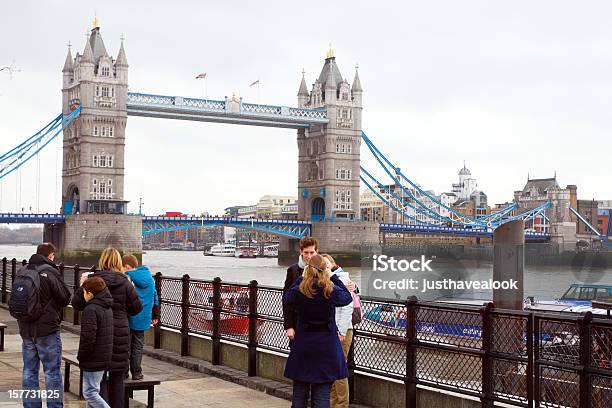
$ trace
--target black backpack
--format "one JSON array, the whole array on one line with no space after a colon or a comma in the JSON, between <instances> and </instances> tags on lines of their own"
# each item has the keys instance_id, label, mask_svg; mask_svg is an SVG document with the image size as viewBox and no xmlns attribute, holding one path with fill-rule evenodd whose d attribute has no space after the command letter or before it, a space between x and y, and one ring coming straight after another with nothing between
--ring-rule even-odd
<instances>
[{"instance_id":1,"label":"black backpack","mask_svg":"<svg viewBox=\"0 0 612 408\"><path fill-rule=\"evenodd\" d=\"M40 278L38 270L27 267L18 272L13 283L9 303L9 311L11 315L19 321L24 322L32 322L38 320L44 312L44 308L40 301Z\"/></svg>"}]
</instances>

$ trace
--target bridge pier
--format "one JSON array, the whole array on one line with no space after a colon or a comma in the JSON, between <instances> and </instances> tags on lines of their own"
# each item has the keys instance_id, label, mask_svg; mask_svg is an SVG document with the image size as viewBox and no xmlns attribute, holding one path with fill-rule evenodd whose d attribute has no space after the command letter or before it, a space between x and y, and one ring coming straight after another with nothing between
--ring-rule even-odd
<instances>
[{"instance_id":1,"label":"bridge pier","mask_svg":"<svg viewBox=\"0 0 612 408\"><path fill-rule=\"evenodd\" d=\"M96 265L102 251L108 247L113 247L119 250L122 254L127 253L134 254L137 258L142 259L142 217L137 215L86 214L68 215L65 224L45 224L43 235L45 240L54 244L58 250L57 259L66 263L87 266Z\"/></svg>"},{"instance_id":2,"label":"bridge pier","mask_svg":"<svg viewBox=\"0 0 612 408\"><path fill-rule=\"evenodd\" d=\"M313 223L311 235L319 240L319 253L327 253L333 256L340 266L361 266L362 260L374 254L381 254L381 248L379 234L379 225L375 222L353 221L321 221ZM278 265L290 265L297 261L299 254L299 240L288 238L280 238Z\"/></svg>"}]
</instances>

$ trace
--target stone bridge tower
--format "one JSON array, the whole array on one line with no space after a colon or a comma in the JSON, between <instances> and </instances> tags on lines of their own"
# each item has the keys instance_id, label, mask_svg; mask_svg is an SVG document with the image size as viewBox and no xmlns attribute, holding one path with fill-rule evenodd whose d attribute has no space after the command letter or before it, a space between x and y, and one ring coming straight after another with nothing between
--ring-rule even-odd
<instances>
[{"instance_id":1,"label":"stone bridge tower","mask_svg":"<svg viewBox=\"0 0 612 408\"><path fill-rule=\"evenodd\" d=\"M300 219L317 221L323 219L337 218L342 219L359 219L359 176L362 106L362 89L357 70L352 85L342 77L331 48L327 54L321 73L309 92L303 75L298 94L298 107L326 110L329 124L313 126L309 129L298 129L299 168L298 173L298 215Z\"/></svg>"},{"instance_id":2,"label":"stone bridge tower","mask_svg":"<svg viewBox=\"0 0 612 408\"><path fill-rule=\"evenodd\" d=\"M56 244L64 258L84 263L82 257L93 258L105 247L112 246L126 252L141 253L141 233L142 225L140 217L127 216L127 203L124 199L124 154L127 111L128 64L122 40L116 59L109 55L101 35L98 21L94 18L94 23L85 45L83 53L73 57L69 48L63 68L62 113L68 114L77 107L81 107L81 115L64 130L63 142L62 189L61 212L67 216L65 226L48 226L45 230L45 238Z\"/></svg>"},{"instance_id":3,"label":"stone bridge tower","mask_svg":"<svg viewBox=\"0 0 612 408\"><path fill-rule=\"evenodd\" d=\"M309 92L303 75L298 94L298 107L326 110L329 123L298 130L298 215L300 219L313 221L312 235L319 240L321 250L333 254L341 265L359 265L363 258L380 251L379 238L379 227L377 223L360 221L360 149L362 125L362 88L357 70L351 85L342 75L336 63L334 52L330 49L327 54L322 70ZM290 240L281 240L279 251L279 263L294 263L297 250L297 242Z\"/></svg>"}]
</instances>

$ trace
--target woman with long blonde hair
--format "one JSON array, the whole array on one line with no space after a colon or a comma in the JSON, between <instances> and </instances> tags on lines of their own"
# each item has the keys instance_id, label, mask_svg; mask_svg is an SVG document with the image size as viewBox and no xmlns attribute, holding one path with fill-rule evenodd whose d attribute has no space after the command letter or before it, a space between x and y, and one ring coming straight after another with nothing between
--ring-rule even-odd
<instances>
[{"instance_id":1,"label":"woman with long blonde hair","mask_svg":"<svg viewBox=\"0 0 612 408\"><path fill-rule=\"evenodd\" d=\"M128 317L139 313L142 308L142 304L131 282L123 272L123 266L121 254L117 249L110 247L102 251L98 264L99 269L87 277L98 277L103 279L113 298L113 352L108 372L108 382L107 386L102 385L102 389L109 391L104 396L111 408L122 408L124 404L124 378L128 369L130 340ZM74 294L72 301L73 308L78 311L83 310L87 303L84 298L84 293L82 285Z\"/></svg>"},{"instance_id":2,"label":"woman with long blonde hair","mask_svg":"<svg viewBox=\"0 0 612 408\"><path fill-rule=\"evenodd\" d=\"M305 267L303 274L283 296L283 304L293 306L297 312L297 322L293 344L285 368L285 376L293 380L293 389L292 408L305 408L310 397L313 408L328 408L330 404L330 391L333 382L348 375L347 367L338 335L335 319L335 307L344 306L352 302L351 294L335 274L329 269L325 258L319 255L314 255Z\"/></svg>"}]
</instances>

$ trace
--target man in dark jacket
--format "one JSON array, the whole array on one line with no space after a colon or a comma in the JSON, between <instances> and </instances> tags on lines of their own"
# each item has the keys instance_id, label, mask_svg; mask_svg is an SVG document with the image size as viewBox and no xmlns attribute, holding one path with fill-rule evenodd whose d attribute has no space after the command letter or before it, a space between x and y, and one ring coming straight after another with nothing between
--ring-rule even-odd
<instances>
[{"instance_id":1,"label":"man in dark jacket","mask_svg":"<svg viewBox=\"0 0 612 408\"><path fill-rule=\"evenodd\" d=\"M300 255L298 263L291 265L287 270L286 278L284 283L283 294L284 294L291 288L298 277L302 276L303 271L305 266L313 256L317 254L318 248L318 241L313 237L305 237L300 240ZM291 343L294 337L297 318L295 309L293 305L283 303L283 323L286 334Z\"/></svg>"},{"instance_id":2,"label":"man in dark jacket","mask_svg":"<svg viewBox=\"0 0 612 408\"><path fill-rule=\"evenodd\" d=\"M52 244L48 243L38 245L36 254L32 255L27 265L20 269L17 274L23 273L26 269L35 270L40 277L39 296L39 302L43 309L42 313L38 319L27 322L18 320L19 329L22 340L23 371L22 384L24 389L39 390L39 368L42 361L46 382L46 389L51 392L52 398L47 400L47 406L51 408L63 407L63 392L61 370L62 347L60 335L61 309L70 303L70 293L57 267L53 262L56 250ZM24 402L24 406L41 406L39 401Z\"/></svg>"},{"instance_id":3,"label":"man in dark jacket","mask_svg":"<svg viewBox=\"0 0 612 408\"><path fill-rule=\"evenodd\" d=\"M100 385L105 371L109 368L111 360L113 347L113 316L112 307L113 299L102 278L93 277L86 279L83 283L84 298L87 303L82 315L79 347L77 357L80 367L83 372L83 394L88 405L95 407L102 407L107 408L108 406L100 394Z\"/></svg>"}]
</instances>

